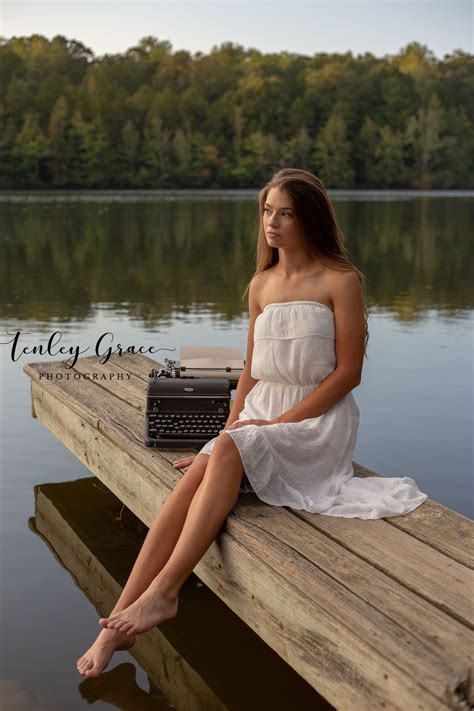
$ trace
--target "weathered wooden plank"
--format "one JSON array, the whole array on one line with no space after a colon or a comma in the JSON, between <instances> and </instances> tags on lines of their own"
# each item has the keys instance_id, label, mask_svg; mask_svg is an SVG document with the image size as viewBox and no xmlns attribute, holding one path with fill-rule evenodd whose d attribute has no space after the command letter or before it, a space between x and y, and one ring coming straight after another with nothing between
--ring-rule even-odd
<instances>
[{"instance_id":1,"label":"weathered wooden plank","mask_svg":"<svg viewBox=\"0 0 474 711\"><path fill-rule=\"evenodd\" d=\"M431 499L429 499L408 515L383 518L386 522L416 538L424 544L435 549L470 569L474 569L473 550L473 524L472 520ZM377 474L359 464L354 462L354 467L358 476L371 476Z\"/></svg>"},{"instance_id":2,"label":"weathered wooden plank","mask_svg":"<svg viewBox=\"0 0 474 711\"><path fill-rule=\"evenodd\" d=\"M100 366L96 357L79 358L72 372L90 375L94 384L112 394L126 403L134 407L141 412L145 413L146 407L146 393L151 367L157 367L156 363L147 358L148 364L140 360L141 366L137 373L124 366L123 360L117 356L118 361L114 359ZM95 375L100 376L105 375L107 379L93 379Z\"/></svg>"},{"instance_id":3,"label":"weathered wooden plank","mask_svg":"<svg viewBox=\"0 0 474 711\"><path fill-rule=\"evenodd\" d=\"M229 606L244 619L249 618L249 595L258 613L247 622L295 668L301 668L314 687L338 709L413 709L466 708L463 701L459 701L455 693L452 705L433 696L430 700L425 683L423 663L415 669L401 668L392 660L381 658L377 647L368 645L369 629L364 629L364 640L351 628L347 628L333 612L334 597L325 590L325 581L315 583L321 593L319 605L291 581L279 574L279 568L273 568L271 553L261 557L237 540L224 536L220 541L219 556L213 546L208 553L209 562L214 561L214 567L197 565L196 572L210 588L218 586L220 596L228 601ZM451 694L451 681L444 690L445 699ZM247 538L242 537L243 543L251 542Z\"/></svg>"},{"instance_id":4,"label":"weathered wooden plank","mask_svg":"<svg viewBox=\"0 0 474 711\"><path fill-rule=\"evenodd\" d=\"M313 632L316 638L323 636L329 644L326 650L326 663L329 651L334 664L339 665L339 669L346 665L351 679L350 671L358 668L359 664L362 675L367 674L370 680L369 688L365 679L365 689L370 688L370 684L375 685L371 690L371 699L379 698L379 701L393 700L394 708L399 708L398 703L402 702L399 685L402 684L409 699L412 705L416 694L417 698L416 705L410 707L415 708L437 708L435 697L429 700L429 692L412 679L401 681L407 672L398 668L391 660L381 659L379 653L372 649L370 645L374 641L362 640L353 633L352 629L344 629L339 620L333 620L327 607L318 607L318 600L310 600L313 607L312 613L320 613L316 616L324 620L315 626L315 618L310 616L306 621L307 629ZM35 409L38 415L41 410L41 419L54 430L63 442L73 450L79 452L79 458L83 457L81 442L77 443L77 432L86 426L91 430L88 434L90 439L97 439L95 432L99 427L101 443L106 447L113 439L117 445L121 437L127 439L129 431L129 425L124 429L117 429L116 417L104 415L95 421L88 412L87 416L93 423L86 423L80 420L70 424L70 427L64 426L64 420L70 418L70 414L61 402L62 396L61 388L65 385L51 384L50 389L60 389L53 394L33 387L33 394L35 401ZM301 635L301 629L294 630L294 618L288 619L288 612L286 608L281 610L274 606L282 603L282 597L278 593L278 600L273 600L273 607L268 610L263 605L263 613L261 608L261 617L256 622L256 629L261 633L262 629L269 639L265 640L272 646L277 645L279 653L291 655L296 654L294 662L300 665L303 670L302 677L306 674L309 682L317 685L314 687L321 691L321 686L327 686L326 693L322 692L331 703L335 703L328 694L336 694L336 699L340 697L334 687L334 679L330 674L322 680L324 669L321 669L321 655L311 656L311 662L308 669L308 659L304 656L309 654L306 647L298 653L288 647L288 643L282 647L280 639L281 633L275 625L275 620L280 616L285 622L285 628L290 634L296 632ZM102 475L106 484L108 485L108 478L112 479L116 466L114 460L114 451L120 448L115 446L102 457L102 462L108 466L103 467ZM230 545L230 552L234 551L236 558L236 564L241 566L243 551L248 559L249 569L245 574L257 574L252 569L252 557L247 548L244 550L241 543L233 539L235 545ZM222 571L218 566L214 572L206 561L207 557L198 567L204 566L203 575L212 575L214 587L219 588L222 584ZM276 571L273 576L267 570L268 580L264 575L260 582L262 586L272 583L271 588L279 591L282 584L281 577L275 581ZM134 503L136 496L129 488L123 487L119 496L133 511L133 505L129 505L129 500ZM233 587L224 598L233 609L236 602L235 590L241 579L232 580ZM324 579L326 588L318 592L319 600L324 599L324 592L331 600L331 587L328 587L328 580ZM243 618L250 624L249 617L251 613L248 608L248 594L244 595L244 602L246 609L242 611ZM360 679L357 693L362 695L367 708L372 708L370 700L363 694L364 685L360 685ZM390 674L387 680L377 679L381 668L390 668ZM350 640L344 655L341 659L341 635ZM136 436L125 443L128 448L134 450L139 447ZM446 689L453 691L452 685L456 681L452 679L445 679ZM301 605L301 592L293 601L296 606ZM136 470L136 478L141 478L143 466ZM224 529L222 541L227 545L228 541ZM305 610L302 611L303 617L307 615L309 606L305 605ZM81 404L76 404L76 409L88 410ZM88 467L96 466L99 462L89 461ZM212 557L216 544L210 548L210 557ZM107 402L107 408L113 404L113 398L109 398L110 402ZM228 566L230 558L226 556L224 565ZM292 595L289 599L295 598L295 590L293 586ZM233 525L232 516L228 520L229 526ZM262 590L262 595L267 595L268 591ZM118 482L119 488L121 484L122 475ZM312 577L318 577L313 570ZM248 589L244 588L244 593L248 593ZM135 451L133 459L137 459ZM79 441L84 436L82 432ZM337 629L338 635L333 634ZM101 406L104 410L104 402ZM387 688L383 685L387 682ZM77 382L73 384L77 387ZM314 655L314 650L310 653ZM358 652L362 652L359 657Z\"/></svg>"},{"instance_id":5,"label":"weathered wooden plank","mask_svg":"<svg viewBox=\"0 0 474 711\"><path fill-rule=\"evenodd\" d=\"M418 643L415 653L419 662L420 654L425 656L427 665L439 667L441 661L444 671L464 679L469 671L469 662L465 651L473 641L473 636L467 628L419 596L398 583L369 563L354 555L345 547L335 548L333 540L316 529L309 531L305 523L283 508L275 507L264 509L254 501L240 503L234 515L242 518L242 527L251 536L260 540L265 547L274 550L280 545L285 546L280 558L292 565L295 558L302 557L330 579L337 581L348 594L344 605L350 605L352 593L371 606L363 622L372 626L374 635L377 627L381 629L380 644L381 650L388 639L387 630L392 627L394 637L400 642L403 653L400 663L410 663L410 649L414 636ZM349 613L356 621L361 619L360 611L350 608ZM311 594L307 584L303 590L306 596ZM380 621L377 615L379 611L385 616ZM387 654L393 654L393 650L387 650ZM310 584L313 577L309 574Z\"/></svg>"},{"instance_id":6,"label":"weathered wooden plank","mask_svg":"<svg viewBox=\"0 0 474 711\"><path fill-rule=\"evenodd\" d=\"M474 589L474 576L472 571L454 560L429 547L395 527L384 525L382 520L369 520L353 519L350 527L337 517L328 522L328 517L321 516L316 519L303 511L294 511L298 518L329 537L378 569L394 581L402 582L405 587L414 592L468 627L473 628L473 616L472 593Z\"/></svg>"}]
</instances>

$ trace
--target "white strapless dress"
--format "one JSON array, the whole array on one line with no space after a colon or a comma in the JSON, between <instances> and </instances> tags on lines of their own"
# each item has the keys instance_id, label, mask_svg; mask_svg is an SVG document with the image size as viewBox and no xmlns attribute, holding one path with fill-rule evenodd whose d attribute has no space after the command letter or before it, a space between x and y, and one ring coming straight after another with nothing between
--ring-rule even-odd
<instances>
[{"instance_id":1,"label":"white strapless dress","mask_svg":"<svg viewBox=\"0 0 474 711\"><path fill-rule=\"evenodd\" d=\"M352 461L359 424L359 409L351 392L331 408L319 416L296 422L265 425L247 425L226 432L234 441L240 453L245 473L255 494L265 503L333 516L375 519L408 513L427 500L428 496L420 491L415 481L408 477L355 477ZM251 376L259 380L246 397L239 420L256 419L270 420L287 411L313 391L336 368L334 313L328 306L314 301L292 301L267 305L255 321ZM203 446L199 453L211 454L216 437Z\"/></svg>"}]
</instances>

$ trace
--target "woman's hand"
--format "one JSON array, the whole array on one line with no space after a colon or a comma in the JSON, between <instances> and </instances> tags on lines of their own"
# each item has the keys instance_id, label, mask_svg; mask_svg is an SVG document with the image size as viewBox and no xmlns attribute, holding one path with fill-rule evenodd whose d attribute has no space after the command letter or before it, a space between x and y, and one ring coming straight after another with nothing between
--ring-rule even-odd
<instances>
[{"instance_id":1,"label":"woman's hand","mask_svg":"<svg viewBox=\"0 0 474 711\"><path fill-rule=\"evenodd\" d=\"M174 467L179 469L184 468L186 468L192 464L196 456L197 455L193 455L188 457L187 457L176 460L173 464Z\"/></svg>"},{"instance_id":2,"label":"woman's hand","mask_svg":"<svg viewBox=\"0 0 474 711\"><path fill-rule=\"evenodd\" d=\"M257 426L274 424L277 423L273 420L255 419L250 419L248 420L238 420L231 424L225 427L221 432L229 430L236 429L243 426L251 424L258 425Z\"/></svg>"}]
</instances>

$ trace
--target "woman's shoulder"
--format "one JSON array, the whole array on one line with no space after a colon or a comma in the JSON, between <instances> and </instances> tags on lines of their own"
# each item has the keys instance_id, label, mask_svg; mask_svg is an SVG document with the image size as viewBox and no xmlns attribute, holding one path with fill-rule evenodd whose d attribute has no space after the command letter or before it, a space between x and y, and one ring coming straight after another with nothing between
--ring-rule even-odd
<instances>
[{"instance_id":1,"label":"woman's shoulder","mask_svg":"<svg viewBox=\"0 0 474 711\"><path fill-rule=\"evenodd\" d=\"M270 276L269 272L273 269L273 266L263 271L256 273L252 278L250 282L250 287L254 293L260 293L261 291L268 282Z\"/></svg>"},{"instance_id":2,"label":"woman's shoulder","mask_svg":"<svg viewBox=\"0 0 474 711\"><path fill-rule=\"evenodd\" d=\"M340 287L348 283L354 282L359 280L356 269L350 266L344 269L338 268L330 268L326 267L325 274L326 279L333 284Z\"/></svg>"},{"instance_id":3,"label":"woman's shoulder","mask_svg":"<svg viewBox=\"0 0 474 711\"><path fill-rule=\"evenodd\" d=\"M334 309L337 302L348 302L357 303L360 296L363 299L361 280L356 270L352 268L332 270L328 273L326 280L327 288Z\"/></svg>"}]
</instances>

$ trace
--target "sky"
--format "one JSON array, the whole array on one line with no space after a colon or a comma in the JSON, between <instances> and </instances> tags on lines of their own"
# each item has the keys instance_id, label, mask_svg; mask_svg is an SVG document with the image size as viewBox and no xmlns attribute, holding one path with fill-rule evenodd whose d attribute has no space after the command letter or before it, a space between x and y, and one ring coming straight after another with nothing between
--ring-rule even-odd
<instances>
[{"instance_id":1,"label":"sky","mask_svg":"<svg viewBox=\"0 0 474 711\"><path fill-rule=\"evenodd\" d=\"M415 41L425 45L440 59L458 49L472 54L474 41L473 14L473 0L305 0L221 0L214 2L195 0L169 2L158 0L118 2L114 0L58 0L46 2L42 0L3 0L0 7L0 35L7 38L40 34L50 39L59 34L81 42L99 56L108 53L121 53L138 44L140 39L150 35L170 42L174 51L185 49L194 54L199 51L207 54L213 47L229 41L241 45L246 49L255 48L265 53L287 51L305 55L329 52L341 53L352 51L354 56L368 52L378 57L395 54L409 43Z\"/></svg>"}]
</instances>

